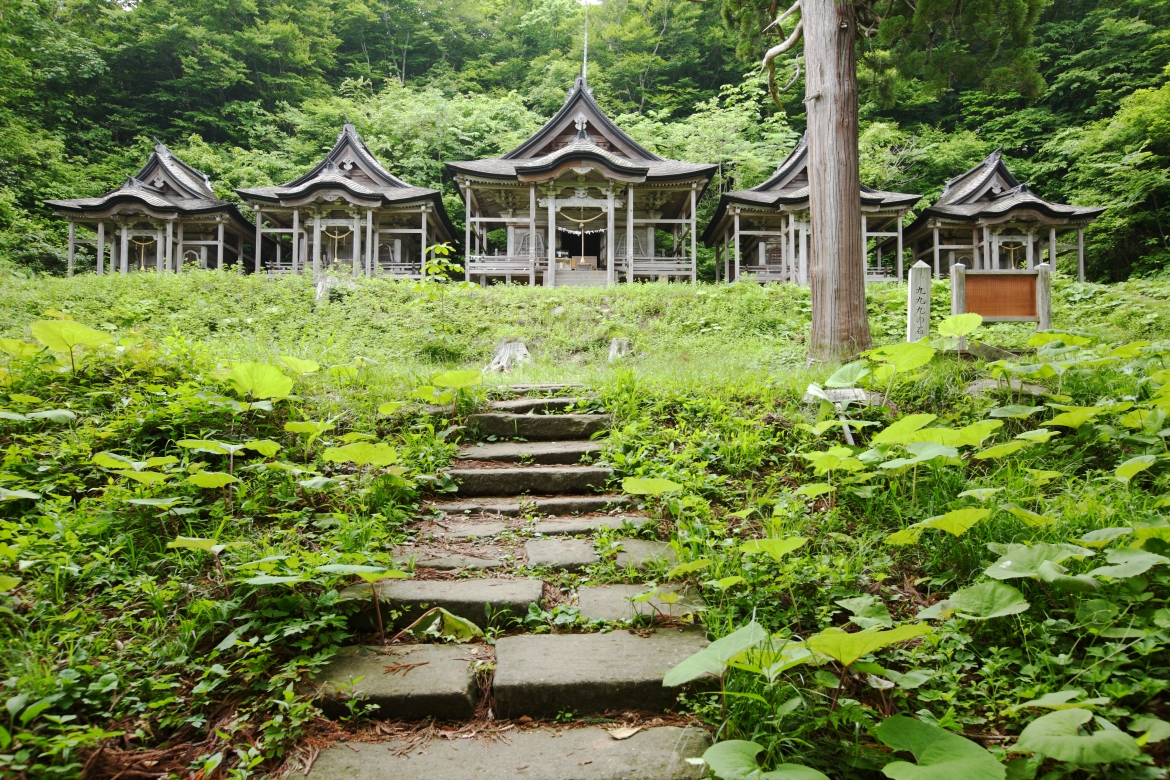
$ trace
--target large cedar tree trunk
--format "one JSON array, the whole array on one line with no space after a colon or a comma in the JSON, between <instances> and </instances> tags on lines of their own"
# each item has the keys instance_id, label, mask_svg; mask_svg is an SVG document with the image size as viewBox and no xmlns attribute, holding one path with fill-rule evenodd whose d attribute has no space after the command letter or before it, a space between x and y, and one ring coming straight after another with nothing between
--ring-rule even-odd
<instances>
[{"instance_id":1,"label":"large cedar tree trunk","mask_svg":"<svg viewBox=\"0 0 1170 780\"><path fill-rule=\"evenodd\" d=\"M856 31L851 0L803 0L802 7L808 124L811 227L811 278L812 322L809 350L809 361L835 361L849 359L871 346L865 295L858 151L858 108L855 51Z\"/></svg>"}]
</instances>

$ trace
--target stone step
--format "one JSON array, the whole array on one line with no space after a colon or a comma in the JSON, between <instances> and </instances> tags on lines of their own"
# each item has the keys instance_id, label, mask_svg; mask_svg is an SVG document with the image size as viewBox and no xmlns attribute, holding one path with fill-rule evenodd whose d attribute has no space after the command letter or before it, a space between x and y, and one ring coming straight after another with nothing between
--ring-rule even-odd
<instances>
[{"instance_id":1,"label":"stone step","mask_svg":"<svg viewBox=\"0 0 1170 780\"><path fill-rule=\"evenodd\" d=\"M468 416L467 427L479 437L518 438L536 441L586 440L608 429L613 420L612 416L601 414L576 414L536 415L501 413L483 413Z\"/></svg>"},{"instance_id":2,"label":"stone step","mask_svg":"<svg viewBox=\"0 0 1170 780\"><path fill-rule=\"evenodd\" d=\"M529 530L543 536L564 536L591 535L602 529L619 529L628 527L635 530L652 521L647 517L637 513L616 514L590 514L579 516L556 516L544 518L529 525L518 519L507 521L497 516L485 516L480 515L464 518L457 515L452 518L424 521L413 528L420 539L431 537L448 540L467 540L484 539L512 531Z\"/></svg>"},{"instance_id":3,"label":"stone step","mask_svg":"<svg viewBox=\"0 0 1170 780\"><path fill-rule=\"evenodd\" d=\"M658 586L658 592L679 595L678 600L671 604L664 602L656 595L645 601L632 601L633 598L651 590L653 586L644 584L615 584L596 586L583 586L578 590L577 598L580 617L587 620L630 621L638 617L646 617L667 619L678 618L705 609L706 605L701 596L691 590L669 585Z\"/></svg>"},{"instance_id":4,"label":"stone step","mask_svg":"<svg viewBox=\"0 0 1170 780\"><path fill-rule=\"evenodd\" d=\"M586 386L581 383L515 383L517 384L495 386L489 387L489 390L504 391L514 394L549 393L564 392L570 390L576 391Z\"/></svg>"},{"instance_id":5,"label":"stone step","mask_svg":"<svg viewBox=\"0 0 1170 780\"><path fill-rule=\"evenodd\" d=\"M567 515L592 513L632 505L630 497L615 495L586 495L578 496L526 497L519 499L481 497L470 500L431 503L430 508L451 516L486 514L506 516L515 516L528 513L540 515Z\"/></svg>"},{"instance_id":6,"label":"stone step","mask_svg":"<svg viewBox=\"0 0 1170 780\"><path fill-rule=\"evenodd\" d=\"M457 457L464 460L503 462L528 462L547 465L572 465L580 463L584 456L597 454L602 448L602 443L591 441L568 441L564 442L504 442L468 445L463 447Z\"/></svg>"},{"instance_id":7,"label":"stone step","mask_svg":"<svg viewBox=\"0 0 1170 780\"><path fill-rule=\"evenodd\" d=\"M504 565L500 557L503 551L489 547L478 549L476 554L428 551L430 550L411 551L395 556L393 560L396 566L440 570L487 570L500 568Z\"/></svg>"},{"instance_id":8,"label":"stone step","mask_svg":"<svg viewBox=\"0 0 1170 780\"><path fill-rule=\"evenodd\" d=\"M421 644L400 646L344 648L314 679L314 684L319 687L318 704L328 715L336 717L347 714L346 702L357 697L380 707L371 716L388 719L420 719L432 717L442 720L470 719L474 716L478 689L471 646Z\"/></svg>"},{"instance_id":9,"label":"stone step","mask_svg":"<svg viewBox=\"0 0 1170 780\"><path fill-rule=\"evenodd\" d=\"M510 617L524 617L531 604L540 604L543 592L543 583L536 579L482 579L457 580L383 580L375 584L382 606L383 618L388 621L389 608L402 612L402 616L396 622L396 626L406 626L428 608L439 606L482 627L487 623L487 612L491 613L494 623ZM339 595L343 599L359 600L365 604L363 611L372 619L372 599L370 587L363 583L348 587Z\"/></svg>"},{"instance_id":10,"label":"stone step","mask_svg":"<svg viewBox=\"0 0 1170 780\"><path fill-rule=\"evenodd\" d=\"M528 566L563 571L580 571L599 562L600 558L594 549L594 542L590 539L555 539L537 539L526 542L524 546ZM615 564L619 569L633 568L637 570L645 570L650 564L658 562L672 564L676 558L674 552L668 543L638 539L624 539L620 541L621 549L616 553Z\"/></svg>"},{"instance_id":11,"label":"stone step","mask_svg":"<svg viewBox=\"0 0 1170 780\"><path fill-rule=\"evenodd\" d=\"M494 682L495 712L500 718L551 717L568 710L577 715L618 710L664 710L675 704L678 689L663 687L662 680L667 671L708 644L702 630L657 630L646 637L622 631L599 634L527 635L498 638L496 645L496 668Z\"/></svg>"},{"instance_id":12,"label":"stone step","mask_svg":"<svg viewBox=\"0 0 1170 780\"><path fill-rule=\"evenodd\" d=\"M397 751L402 743L347 742L322 750L313 764L307 780L526 780L697 780L704 775L705 768L688 764L686 759L700 757L711 744L709 733L694 727L661 726L642 730L620 741L599 727L556 730L541 728L507 731L504 739L434 739L423 750Z\"/></svg>"},{"instance_id":13,"label":"stone step","mask_svg":"<svg viewBox=\"0 0 1170 780\"><path fill-rule=\"evenodd\" d=\"M547 413L566 410L564 409L580 403L583 399L575 397L533 398L529 397L496 401L489 404L492 411L516 414Z\"/></svg>"},{"instance_id":14,"label":"stone step","mask_svg":"<svg viewBox=\"0 0 1170 780\"><path fill-rule=\"evenodd\" d=\"M581 466L546 467L487 468L477 469L464 468L450 469L447 473L458 486L458 494L462 496L509 496L527 493L546 495L580 493L603 488L613 473L612 469L603 467Z\"/></svg>"}]
</instances>

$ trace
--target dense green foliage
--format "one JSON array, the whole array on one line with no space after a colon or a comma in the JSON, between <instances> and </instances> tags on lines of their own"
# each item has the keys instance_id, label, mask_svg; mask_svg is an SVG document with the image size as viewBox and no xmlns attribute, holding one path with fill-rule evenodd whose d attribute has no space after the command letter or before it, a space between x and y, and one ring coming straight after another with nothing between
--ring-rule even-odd
<instances>
[{"instance_id":1,"label":"dense green foliage","mask_svg":"<svg viewBox=\"0 0 1170 780\"><path fill-rule=\"evenodd\" d=\"M348 115L388 166L419 185L444 186L441 161L500 154L557 108L581 64L583 8L572 0L440 4L422 0L331 0L327 2L231 3L197 0L123 4L97 0L11 0L0 21L0 260L60 272L65 230L39 202L43 198L91 195L113 187L140 164L155 136L211 175L220 194L288 179L317 160ZM1001 145L1018 177L1053 199L1111 207L1088 235L1089 274L1098 281L1161 273L1168 267L1170 128L1168 12L1160 0L1070 0L1048 4L1015 0L992 4L996 13L914 26L891 10L862 48L862 176L869 184L936 196L944 182ZM759 49L776 39L756 34L771 5L754 0L696 3L679 0L639 0L590 6L590 82L603 106L640 140L667 156L721 164L720 176L704 200L700 216L710 215L718 189L753 185L782 158L803 126L802 83L788 93L787 113L776 113L757 74ZM942 15L952 3L918 3L921 14ZM704 273L713 273L710 255L704 252Z\"/></svg>"},{"instance_id":2,"label":"dense green foliage","mask_svg":"<svg viewBox=\"0 0 1170 780\"><path fill-rule=\"evenodd\" d=\"M1072 543L1096 549L1094 558L1061 561L1068 578L1107 564L1108 553L1082 535L1106 528L1104 547L1125 548L1140 527L1144 553L1163 553L1166 433L1140 415L1165 400L1165 350L1141 347L1114 354L1097 343L1167 339L1170 286L1141 280L1110 287L1056 280L1056 325L1076 322L1078 334L1045 345L1028 365L998 367L941 356L887 379L843 369L835 384L862 383L893 403L850 412L860 447L846 448L835 414L802 401L809 382L825 383L828 370L802 371L809 294L792 286L695 287L662 283L591 289L476 288L424 294L410 284L372 280L318 302L308 283L196 271L178 276L7 278L0 290L3 401L0 405L0 670L7 710L0 722L0 769L32 777L74 777L92 756L108 774L137 754L166 771L220 768L238 779L276 770L322 722L299 684L354 634L337 589L354 578L319 566L386 566L422 496L438 489L461 433L448 418L404 402L443 365L481 366L499 338L524 337L537 361L507 381L585 380L619 421L603 457L624 477L668 478L686 491L647 500L686 564L670 576L699 586L713 609L704 618L718 636L754 619L779 642L844 625L926 625L915 614L944 596L964 615L986 606L967 592L1010 542ZM847 669L829 662L755 673L761 657L741 658L725 678L728 698L693 696L687 703L736 748L755 741L766 769L784 761L817 766L833 777L877 778L899 743L891 712L948 730L988 736L993 749L1048 710L1011 707L1061 691L1081 689L1103 719L1140 737L1141 716L1165 718L1167 566L1157 563L1138 577L1104 579L1087 595L1066 590L1064 580L1007 579L1021 596L994 602L1007 616L975 621L937 609L928 638L866 655ZM910 450L889 432L896 420L923 414L944 445L950 429L995 420L980 446L952 442L959 454ZM904 327L904 289L872 284L870 303L878 342L896 344ZM1047 386L1046 398L968 397L965 383L998 370ZM386 444L390 468L344 462L343 443ZM1031 336L1029 325L996 325L977 334L990 343L1020 346ZM1145 757L1110 763L1110 778L1161 778ZM990 510L965 532L961 523L921 525L956 508ZM573 614L530 615L526 630L573 630ZM619 366L606 364L609 337L632 336L635 355ZM612 581L618 572L605 563L560 584ZM1042 425L1060 434L1048 442L1012 438ZM1097 408L1078 423L1049 405ZM809 541L784 553L772 543L795 535ZM1044 771L1079 773L1078 764L1049 761ZM117 731L126 734L95 755L90 749ZM1016 453L995 454L994 446L1030 441ZM935 311L945 311L948 290L937 285ZM471 393L458 408L461 415L484 396ZM1164 741L1145 748L1165 764Z\"/></svg>"}]
</instances>

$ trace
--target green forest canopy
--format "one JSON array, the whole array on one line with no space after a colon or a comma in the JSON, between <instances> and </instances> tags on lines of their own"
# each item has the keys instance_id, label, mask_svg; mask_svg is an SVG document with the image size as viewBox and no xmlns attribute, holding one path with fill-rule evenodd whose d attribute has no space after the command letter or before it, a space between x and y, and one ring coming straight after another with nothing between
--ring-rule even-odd
<instances>
[{"instance_id":1,"label":"green forest canopy","mask_svg":"<svg viewBox=\"0 0 1170 780\"><path fill-rule=\"evenodd\" d=\"M64 226L39 202L43 199L88 196L110 189L139 167L156 137L211 177L220 196L233 198L232 188L284 182L314 163L331 145L345 117L350 119L389 168L415 184L444 187L453 219L462 218L452 186L442 178L442 161L495 155L508 149L556 110L580 68L584 11L578 0L140 0L8 0L0 17L0 262L53 272L63 268ZM1164 0L1065 0L1047 5L1036 26L1032 55L1044 84L1030 83L1028 96L1012 90L1011 79L964 83L963 77L916 79L883 66L881 45L871 41L861 69L862 177L869 185L924 193L929 204L947 180L1001 146L1014 173L1049 199L1110 207L1087 234L1089 274L1098 281L1170 272L1170 5ZM590 8L589 80L601 105L640 142L668 157L720 164L719 177L703 204L709 216L719 188L751 186L763 179L791 148L803 126L803 84L794 85L783 113L774 108L758 73L758 53L773 39L751 37L741 27L767 15L748 0L607 0Z\"/></svg>"}]
</instances>

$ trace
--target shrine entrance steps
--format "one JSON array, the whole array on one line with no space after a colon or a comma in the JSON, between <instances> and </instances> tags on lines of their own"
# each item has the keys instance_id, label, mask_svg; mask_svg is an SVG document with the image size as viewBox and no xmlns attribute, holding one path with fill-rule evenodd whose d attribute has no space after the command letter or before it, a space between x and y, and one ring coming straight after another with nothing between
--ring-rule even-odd
<instances>
[{"instance_id":1,"label":"shrine entrance steps","mask_svg":"<svg viewBox=\"0 0 1170 780\"><path fill-rule=\"evenodd\" d=\"M348 742L321 751L308 774L310 780L443 780L534 778L541 780L676 780L701 777L701 769L685 761L701 755L710 743L708 732L672 711L680 690L661 685L666 671L708 644L703 627L678 619L704 607L690 592L676 599L631 600L647 591L645 569L660 574L673 560L673 549L657 538L650 519L624 496L610 492L613 470L597 461L611 419L580 398L523 398L500 401L466 421L475 441L463 447L449 474L458 491L428 504L412 528L413 541L394 552L398 567L412 569L413 578L384 580L376 585L388 637L436 605L485 629L490 638L460 645L413 639L381 646L367 629L362 636L376 641L344 649L317 678L318 703L327 714L345 717L364 708L371 719L387 719L386 742ZM342 594L363 604L358 620L372 624L373 599L370 587L361 583Z\"/></svg>"}]
</instances>

